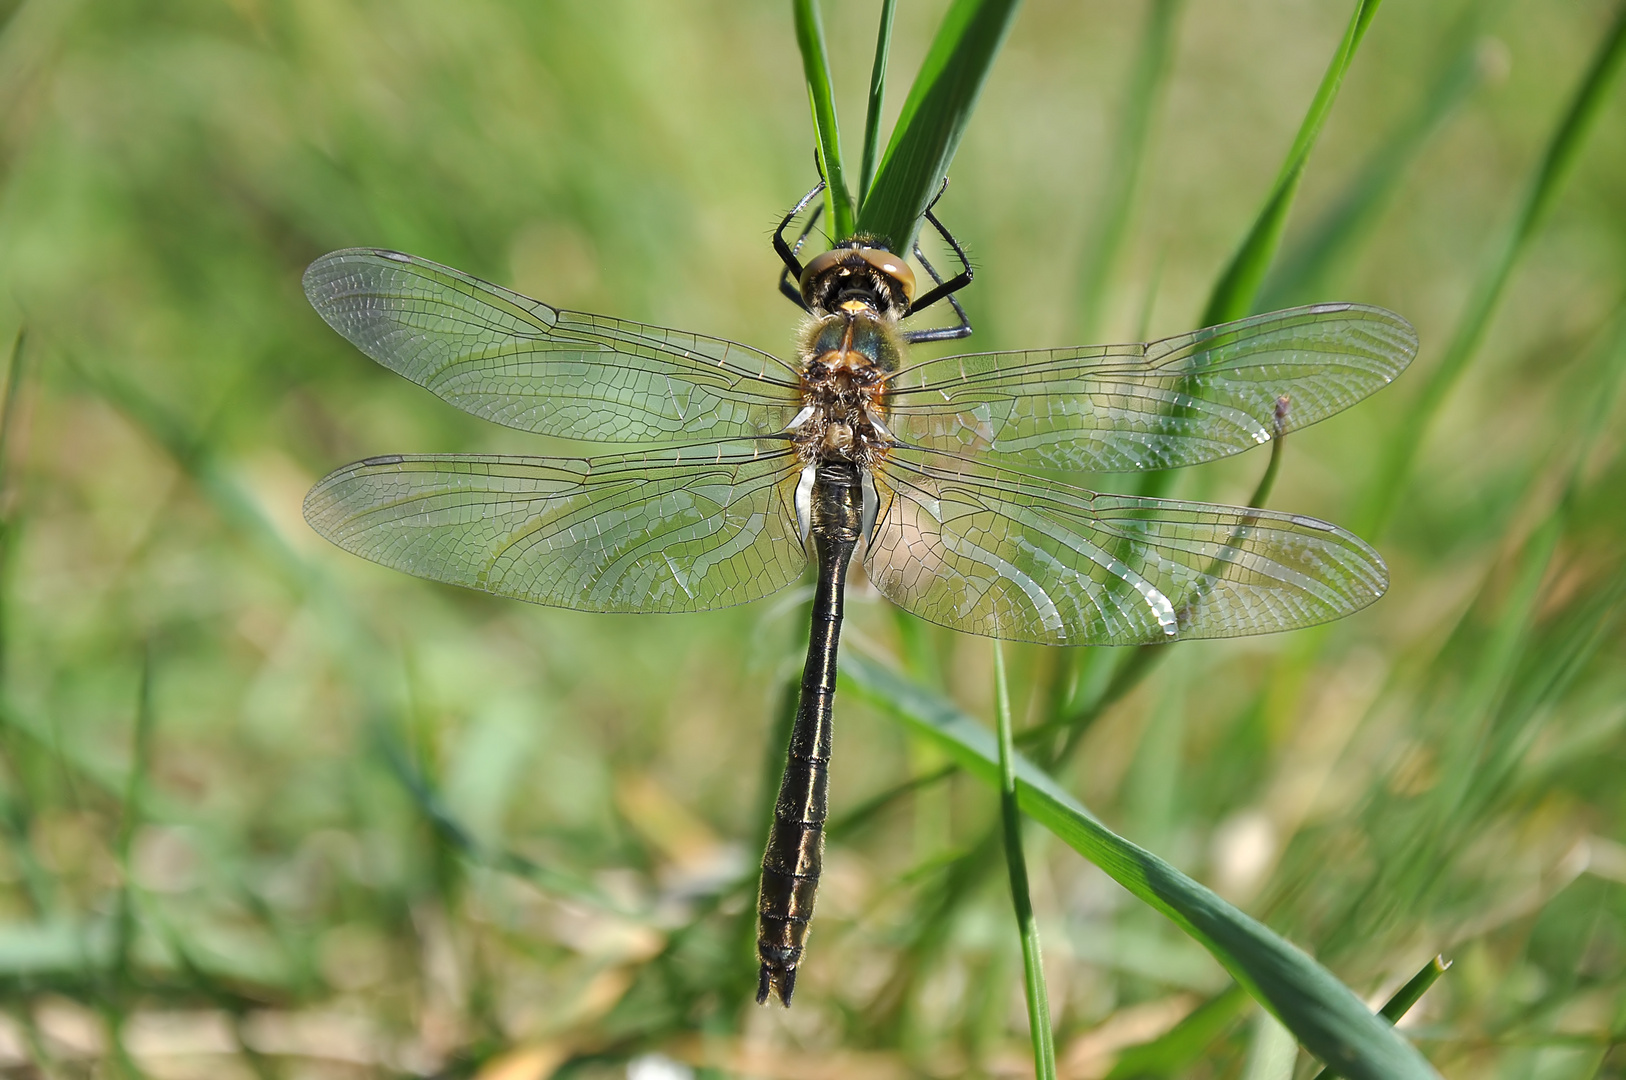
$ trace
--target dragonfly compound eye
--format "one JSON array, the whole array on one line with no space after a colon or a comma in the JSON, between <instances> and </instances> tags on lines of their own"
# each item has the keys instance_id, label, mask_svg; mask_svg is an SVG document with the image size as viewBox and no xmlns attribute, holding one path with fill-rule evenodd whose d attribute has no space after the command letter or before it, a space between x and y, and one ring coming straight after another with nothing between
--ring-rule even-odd
<instances>
[{"instance_id":1,"label":"dragonfly compound eye","mask_svg":"<svg viewBox=\"0 0 1626 1080\"><path fill-rule=\"evenodd\" d=\"M864 261L894 283L901 291L906 304L912 303L916 293L916 287L914 275L903 259L883 248L860 248L857 253Z\"/></svg>"},{"instance_id":2,"label":"dragonfly compound eye","mask_svg":"<svg viewBox=\"0 0 1626 1080\"><path fill-rule=\"evenodd\" d=\"M805 304L816 312L832 311L845 299L856 298L867 305L900 317L906 314L915 294L915 276L902 258L883 248L862 246L857 240L823 253L809 262L802 273L800 285Z\"/></svg>"}]
</instances>

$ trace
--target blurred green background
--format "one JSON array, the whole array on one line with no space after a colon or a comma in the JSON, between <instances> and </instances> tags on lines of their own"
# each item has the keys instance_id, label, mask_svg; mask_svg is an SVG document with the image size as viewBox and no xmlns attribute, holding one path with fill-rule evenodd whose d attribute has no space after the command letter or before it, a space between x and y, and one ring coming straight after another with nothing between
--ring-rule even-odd
<instances>
[{"instance_id":1,"label":"blurred green background","mask_svg":"<svg viewBox=\"0 0 1626 1080\"><path fill-rule=\"evenodd\" d=\"M798 595L700 616L599 616L535 608L408 579L327 548L301 522L303 492L329 469L364 455L406 451L539 450L538 442L469 418L364 359L305 305L299 274L322 251L359 244L406 249L562 305L683 327L787 353L798 314L773 291L772 224L814 179L806 96L786 3L658 3L0 0L0 342L27 332L7 385L0 505L0 1071L15 1076L314 1077L776 1076L1019 1075L1029 1069L1018 954L990 792L959 776L908 791L835 833L795 1010L756 1009L749 926L763 787L782 751L768 736L805 633ZM1388 0L1372 26L1310 165L1267 299L1377 302L1414 321L1424 344L1414 369L1371 401L1290 441L1271 506L1370 526L1382 448L1417 432L1419 454L1376 541L1394 574L1382 603L1323 632L1176 647L1121 701L1091 706L1126 656L1011 647L1018 724L1084 716L1062 780L1111 824L1259 916L1377 1003L1437 952L1456 964L1403 1025L1448 1078L1626 1076L1626 691L1626 413L1614 394L1626 357L1626 87L1611 88L1556 200L1520 255L1482 341L1434 410L1416 405L1477 288L1496 263L1539 162L1618 7L1598 0ZM940 208L980 271L965 297L982 349L1133 339L1189 330L1266 194L1350 14L1345 4L1300 0L1028 2L989 81ZM1064 1075L1287 1078L1294 1067L1208 955L1070 851L1035 832L1029 853ZM850 597L847 647L895 664L983 718L991 714L989 642L902 622L861 582ZM850 692L840 698L832 799L836 818L942 761ZM878 4L825 3L849 158L856 158ZM888 116L894 115L946 2L900 4ZM1254 453L1177 477L1178 496L1245 502L1265 462ZM1165 79L1133 77L1159 25L1169 32ZM1123 134L1143 113L1150 132L1137 180Z\"/></svg>"}]
</instances>

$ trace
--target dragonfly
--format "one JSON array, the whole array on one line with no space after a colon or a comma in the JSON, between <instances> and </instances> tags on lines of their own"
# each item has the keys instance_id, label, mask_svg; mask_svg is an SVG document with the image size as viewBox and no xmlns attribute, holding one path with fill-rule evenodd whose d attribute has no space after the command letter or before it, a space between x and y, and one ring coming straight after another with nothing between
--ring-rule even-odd
<instances>
[{"instance_id":1,"label":"dragonfly","mask_svg":"<svg viewBox=\"0 0 1626 1080\"><path fill-rule=\"evenodd\" d=\"M848 571L856 554L873 588L915 617L973 635L1060 646L1134 645L1287 631L1340 618L1373 603L1388 587L1381 556L1353 534L1311 516L1091 491L1073 484L1075 474L1174 469L1236 454L1333 415L1391 382L1416 355L1417 335L1402 317L1371 305L1322 304L1263 314L1149 343L961 354L910 362L909 346L971 333L955 293L972 279L964 253L928 207L925 218L947 239L963 269L946 282L913 246L934 287L919 295L909 262L865 235L839 242L804 264L784 234L818 187L783 219L774 238L787 291L806 312L791 362L735 341L557 308L428 260L385 249L346 249L319 257L304 274L305 293L322 319L372 359L472 415L527 432L590 444L588 456L389 454L342 466L310 490L303 513L315 531L348 552L412 575L535 603L592 612L696 612L762 600L816 570L808 653L759 881L757 1002L791 1003L812 917L822 858L839 639ZM909 329L903 321L945 298L959 315L958 326Z\"/></svg>"}]
</instances>

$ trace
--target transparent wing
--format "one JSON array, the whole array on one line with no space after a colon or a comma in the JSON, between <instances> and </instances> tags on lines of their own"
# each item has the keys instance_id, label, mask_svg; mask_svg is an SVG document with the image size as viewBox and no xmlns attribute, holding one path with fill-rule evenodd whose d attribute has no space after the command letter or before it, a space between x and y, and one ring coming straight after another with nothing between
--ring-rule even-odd
<instances>
[{"instance_id":1,"label":"transparent wing","mask_svg":"<svg viewBox=\"0 0 1626 1080\"><path fill-rule=\"evenodd\" d=\"M734 342L588 314L560 310L438 264L391 251L352 249L326 254L311 264L303 278L308 299L325 321L370 357L473 415L523 430L566 438L608 442L671 443L766 435L783 429L800 404L796 373L774 357Z\"/></svg>"},{"instance_id":2,"label":"transparent wing","mask_svg":"<svg viewBox=\"0 0 1626 1080\"><path fill-rule=\"evenodd\" d=\"M740 604L771 594L796 578L807 564L792 510L796 472L790 451L760 454L740 446L592 459L444 455L380 457L349 465L324 478L305 498L305 517L316 532L354 554L413 575L547 605L602 612L688 612Z\"/></svg>"},{"instance_id":3,"label":"transparent wing","mask_svg":"<svg viewBox=\"0 0 1626 1080\"><path fill-rule=\"evenodd\" d=\"M1375 601L1387 588L1387 570L1377 553L1350 533L1309 517L1197 503L1104 495L1006 473L980 474L913 462L908 451L894 453L876 477L883 507L872 545L864 552L867 574L885 596L923 619L966 632L1007 639L1063 645L1119 645L1266 633L1314 625L1344 616Z\"/></svg>"},{"instance_id":4,"label":"transparent wing","mask_svg":"<svg viewBox=\"0 0 1626 1080\"><path fill-rule=\"evenodd\" d=\"M928 361L904 370L892 382L890 427L909 444L945 453L974 455L1010 467L1105 472L1127 472L1190 465L1235 453L1333 415L1392 381L1409 363L1418 349L1415 332L1404 319L1380 308L1329 303L1265 314L1146 344L962 355ZM1285 413L1278 414L1278 400L1287 397Z\"/></svg>"}]
</instances>

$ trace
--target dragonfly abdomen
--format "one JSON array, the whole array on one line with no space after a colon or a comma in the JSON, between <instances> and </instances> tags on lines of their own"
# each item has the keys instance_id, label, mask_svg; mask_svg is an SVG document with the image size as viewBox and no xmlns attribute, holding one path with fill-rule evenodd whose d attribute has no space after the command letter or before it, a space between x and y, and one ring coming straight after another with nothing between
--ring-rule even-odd
<instances>
[{"instance_id":1,"label":"dragonfly abdomen","mask_svg":"<svg viewBox=\"0 0 1626 1080\"><path fill-rule=\"evenodd\" d=\"M789 1006L813 910L822 861L823 831L828 808L828 774L839 639L846 572L862 528L863 498L859 468L849 461L824 460L817 464L811 510L810 534L818 557L818 579L812 611L809 645L798 706L789 741L786 765L763 858L758 910L759 1003L766 1003L771 993Z\"/></svg>"}]
</instances>

